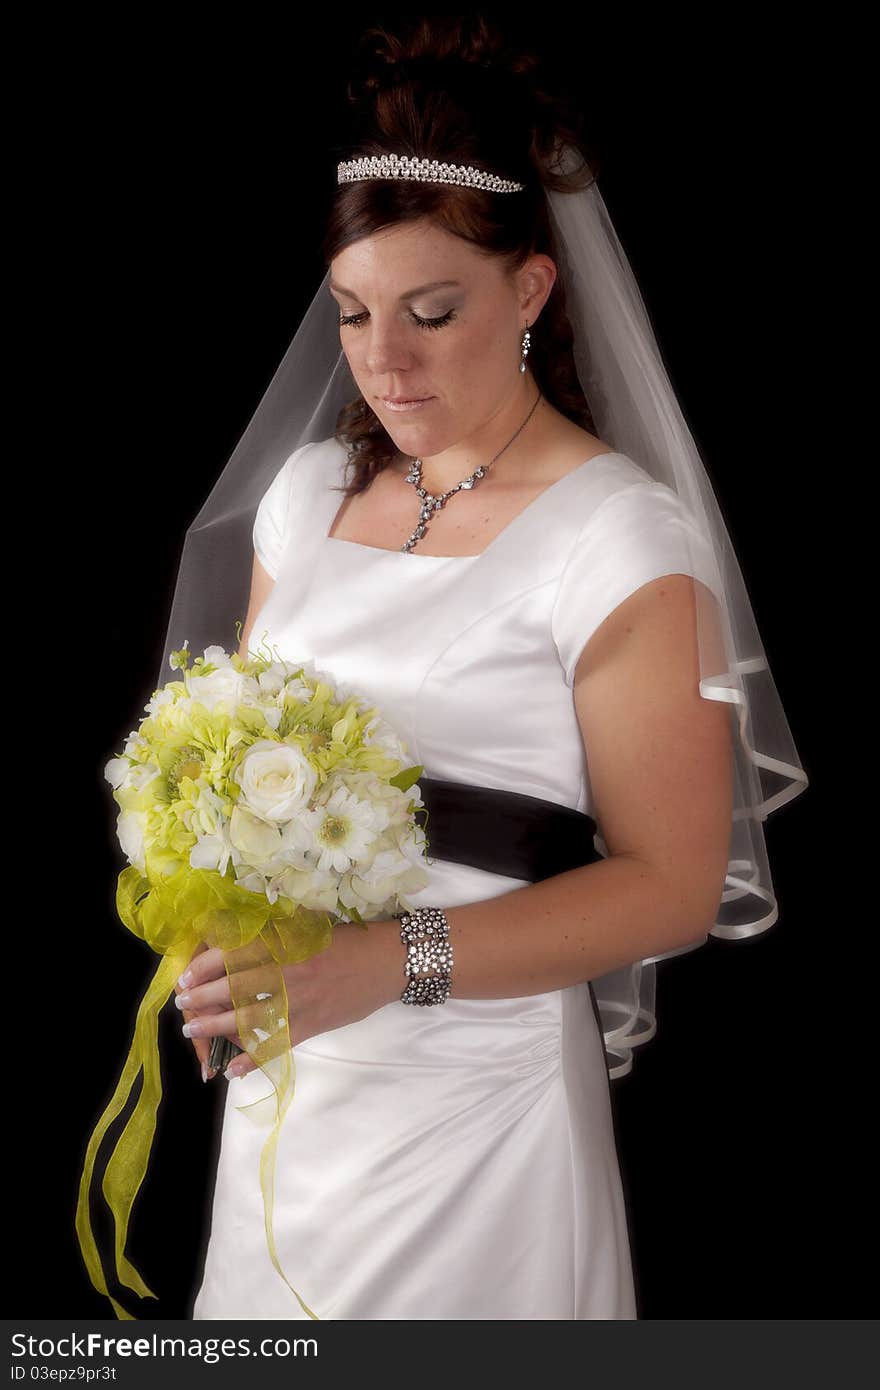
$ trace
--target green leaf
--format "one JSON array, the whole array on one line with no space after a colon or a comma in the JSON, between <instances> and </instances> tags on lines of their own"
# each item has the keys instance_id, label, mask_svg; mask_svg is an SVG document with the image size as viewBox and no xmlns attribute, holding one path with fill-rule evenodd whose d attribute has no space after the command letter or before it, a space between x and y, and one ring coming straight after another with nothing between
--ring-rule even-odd
<instances>
[{"instance_id":1,"label":"green leaf","mask_svg":"<svg viewBox=\"0 0 880 1390\"><path fill-rule=\"evenodd\" d=\"M419 778L424 772L424 767L421 765L416 765L403 769L395 776L389 779L389 784L394 786L403 791L407 791Z\"/></svg>"}]
</instances>

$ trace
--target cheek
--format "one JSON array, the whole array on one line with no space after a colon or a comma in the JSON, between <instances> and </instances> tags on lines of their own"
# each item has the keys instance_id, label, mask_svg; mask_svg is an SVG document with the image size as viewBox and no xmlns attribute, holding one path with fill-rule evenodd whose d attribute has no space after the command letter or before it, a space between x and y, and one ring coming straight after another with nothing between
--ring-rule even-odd
<instances>
[{"instance_id":1,"label":"cheek","mask_svg":"<svg viewBox=\"0 0 880 1390\"><path fill-rule=\"evenodd\" d=\"M444 351L444 363L448 370L448 376L458 382L465 391L482 391L493 382L502 380L509 373L512 348L506 340L510 330L496 321L484 321L469 324L466 331L457 336Z\"/></svg>"},{"instance_id":2,"label":"cheek","mask_svg":"<svg viewBox=\"0 0 880 1390\"><path fill-rule=\"evenodd\" d=\"M340 346L344 355L352 369L359 367L363 353L358 348L357 341L352 341L351 335L340 338Z\"/></svg>"},{"instance_id":3,"label":"cheek","mask_svg":"<svg viewBox=\"0 0 880 1390\"><path fill-rule=\"evenodd\" d=\"M507 342L511 330L508 320L502 322L496 318L474 316L463 323L451 325L449 329L419 330L418 335L406 343L413 362L423 367L427 377L440 392L459 397L481 392L494 380L503 380L509 372L509 363L513 349ZM360 338L352 334L339 340L354 377L369 377L367 336Z\"/></svg>"}]
</instances>

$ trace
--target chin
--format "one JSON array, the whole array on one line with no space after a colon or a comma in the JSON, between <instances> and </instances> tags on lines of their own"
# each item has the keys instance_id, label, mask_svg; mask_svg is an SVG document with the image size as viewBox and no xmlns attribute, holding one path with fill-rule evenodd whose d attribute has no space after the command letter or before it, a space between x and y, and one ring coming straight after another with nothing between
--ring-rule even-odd
<instances>
[{"instance_id":1,"label":"chin","mask_svg":"<svg viewBox=\"0 0 880 1390\"><path fill-rule=\"evenodd\" d=\"M402 453L410 458L421 457L432 457L441 453L450 446L448 436L439 437L436 431L430 433L413 428L407 429L387 431L396 448Z\"/></svg>"},{"instance_id":2,"label":"chin","mask_svg":"<svg viewBox=\"0 0 880 1390\"><path fill-rule=\"evenodd\" d=\"M421 446L428 450L429 442L437 441L435 452L447 446L441 441L441 435L446 432L439 430L436 421L419 420L415 418L403 415L392 419L384 418L382 422L387 432L394 438L398 436L410 440L417 436L421 442Z\"/></svg>"}]
</instances>

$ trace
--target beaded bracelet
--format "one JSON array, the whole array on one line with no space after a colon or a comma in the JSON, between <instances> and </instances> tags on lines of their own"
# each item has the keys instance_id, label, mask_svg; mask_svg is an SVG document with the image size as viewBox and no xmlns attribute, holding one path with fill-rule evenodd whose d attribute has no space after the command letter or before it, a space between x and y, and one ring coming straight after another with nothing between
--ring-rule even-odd
<instances>
[{"instance_id":1,"label":"beaded bracelet","mask_svg":"<svg viewBox=\"0 0 880 1390\"><path fill-rule=\"evenodd\" d=\"M400 997L403 1003L429 1005L447 1002L451 988L451 972L453 964L453 952L449 939L449 926L443 909L434 907L420 907L395 915L401 922L400 939L407 947L407 956L404 967L408 982ZM420 977L418 972L424 970L437 970L438 974Z\"/></svg>"}]
</instances>

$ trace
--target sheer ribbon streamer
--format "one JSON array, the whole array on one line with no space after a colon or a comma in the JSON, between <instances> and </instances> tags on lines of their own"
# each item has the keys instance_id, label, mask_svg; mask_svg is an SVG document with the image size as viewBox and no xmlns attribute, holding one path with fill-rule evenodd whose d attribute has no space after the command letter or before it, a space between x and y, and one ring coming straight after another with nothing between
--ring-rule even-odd
<instances>
[{"instance_id":1,"label":"sheer ribbon streamer","mask_svg":"<svg viewBox=\"0 0 880 1390\"><path fill-rule=\"evenodd\" d=\"M288 998L281 966L307 959L330 946L335 919L330 914L301 907L281 897L272 905L262 896L244 890L214 874L184 867L158 884L131 866L119 875L116 907L125 926L163 957L138 1009L132 1045L114 1093L88 1143L79 1189L75 1228L93 1287L109 1298L118 1319L136 1319L109 1291L90 1219L90 1198L94 1168L100 1144L113 1120L122 1112L142 1070L143 1083L133 1110L105 1168L101 1187L115 1222L115 1272L120 1283L142 1297L157 1297L124 1254L132 1205L145 1177L162 1093L158 1040L158 1014L173 992L175 982L203 942L222 951L239 1034L247 1052L272 1083L273 1092L251 1105L238 1107L261 1126L272 1125L259 1159L267 1244L274 1267L310 1318L318 1319L287 1278L278 1257L273 1232L274 1181L278 1136L295 1091L295 1064L288 1023Z\"/></svg>"}]
</instances>

